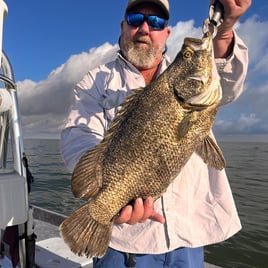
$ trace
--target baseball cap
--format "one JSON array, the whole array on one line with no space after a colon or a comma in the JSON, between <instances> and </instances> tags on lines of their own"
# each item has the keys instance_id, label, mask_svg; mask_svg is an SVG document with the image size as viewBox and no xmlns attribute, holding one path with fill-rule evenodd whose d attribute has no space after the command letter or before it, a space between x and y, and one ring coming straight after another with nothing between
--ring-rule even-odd
<instances>
[{"instance_id":1,"label":"baseball cap","mask_svg":"<svg viewBox=\"0 0 268 268\"><path fill-rule=\"evenodd\" d=\"M152 3L160 7L163 11L166 19L169 19L169 4L168 0L129 0L126 9L126 13L127 13L135 6L144 3Z\"/></svg>"}]
</instances>

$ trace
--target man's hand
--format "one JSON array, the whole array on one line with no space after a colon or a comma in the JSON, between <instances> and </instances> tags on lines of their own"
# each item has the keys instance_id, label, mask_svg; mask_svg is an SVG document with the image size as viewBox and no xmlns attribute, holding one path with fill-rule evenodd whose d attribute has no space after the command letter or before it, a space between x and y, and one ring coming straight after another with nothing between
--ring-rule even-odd
<instances>
[{"instance_id":1,"label":"man's hand","mask_svg":"<svg viewBox=\"0 0 268 268\"><path fill-rule=\"evenodd\" d=\"M142 198L137 198L134 203L134 206L130 205L128 205L122 209L119 216L115 219L114 223L117 224L127 223L132 225L138 223L144 222L148 219L162 223L166 222L165 221L165 218L161 215L155 212L153 206L153 199L152 197L148 197L143 202Z\"/></svg>"},{"instance_id":2,"label":"man's hand","mask_svg":"<svg viewBox=\"0 0 268 268\"><path fill-rule=\"evenodd\" d=\"M219 0L222 4L224 8L224 18L223 22L218 28L217 34L215 38L214 39L214 53L216 58L225 58L229 56L232 51L233 47L233 27L235 24L251 5L251 0ZM214 0L210 0L210 3L212 4L216 1Z\"/></svg>"}]
</instances>

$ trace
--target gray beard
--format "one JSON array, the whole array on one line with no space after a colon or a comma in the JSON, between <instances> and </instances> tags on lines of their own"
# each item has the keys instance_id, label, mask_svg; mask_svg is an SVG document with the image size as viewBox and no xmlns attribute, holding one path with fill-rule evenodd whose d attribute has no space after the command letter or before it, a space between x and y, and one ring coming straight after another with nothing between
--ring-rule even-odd
<instances>
[{"instance_id":1,"label":"gray beard","mask_svg":"<svg viewBox=\"0 0 268 268\"><path fill-rule=\"evenodd\" d=\"M156 58L156 56L157 58L161 52L162 55L163 48L161 47L154 48L150 45L149 47L145 48L136 47L134 43L132 42L127 43L122 40L120 40L120 46L123 54L125 58L135 66L135 67L144 69L148 69L152 67Z\"/></svg>"},{"instance_id":2,"label":"gray beard","mask_svg":"<svg viewBox=\"0 0 268 268\"><path fill-rule=\"evenodd\" d=\"M123 52L128 61L132 63L135 66L141 68L148 69L146 68L151 68L155 60L155 54L152 48L144 49L134 48L136 47L132 46L127 49L129 50L123 51Z\"/></svg>"}]
</instances>

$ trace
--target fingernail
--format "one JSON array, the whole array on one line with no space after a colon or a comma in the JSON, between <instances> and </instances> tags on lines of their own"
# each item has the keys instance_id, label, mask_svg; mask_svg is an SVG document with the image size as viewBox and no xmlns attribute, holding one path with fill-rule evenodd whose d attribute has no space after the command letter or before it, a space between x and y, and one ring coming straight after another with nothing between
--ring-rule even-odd
<instances>
[{"instance_id":1,"label":"fingernail","mask_svg":"<svg viewBox=\"0 0 268 268\"><path fill-rule=\"evenodd\" d=\"M153 199L151 198L147 198L147 201L146 199L148 206L153 206Z\"/></svg>"},{"instance_id":2,"label":"fingernail","mask_svg":"<svg viewBox=\"0 0 268 268\"><path fill-rule=\"evenodd\" d=\"M143 205L143 201L142 198L137 198L137 202L139 205Z\"/></svg>"}]
</instances>

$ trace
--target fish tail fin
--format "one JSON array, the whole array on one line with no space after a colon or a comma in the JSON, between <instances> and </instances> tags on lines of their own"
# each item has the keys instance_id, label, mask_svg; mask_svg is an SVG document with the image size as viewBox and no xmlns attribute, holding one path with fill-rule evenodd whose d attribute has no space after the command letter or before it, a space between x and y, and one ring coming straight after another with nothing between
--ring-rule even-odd
<instances>
[{"instance_id":1,"label":"fish tail fin","mask_svg":"<svg viewBox=\"0 0 268 268\"><path fill-rule=\"evenodd\" d=\"M107 225L101 224L93 219L89 213L89 209L90 203L87 203L78 209L61 223L60 228L61 235L66 243L74 253L80 255L78 256L85 255L88 257L99 256L103 256L107 250L110 240L112 229L112 223Z\"/></svg>"}]
</instances>

